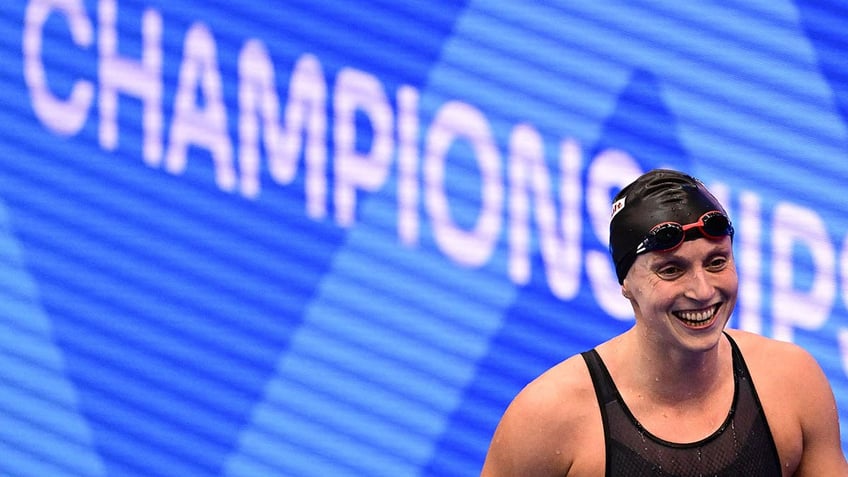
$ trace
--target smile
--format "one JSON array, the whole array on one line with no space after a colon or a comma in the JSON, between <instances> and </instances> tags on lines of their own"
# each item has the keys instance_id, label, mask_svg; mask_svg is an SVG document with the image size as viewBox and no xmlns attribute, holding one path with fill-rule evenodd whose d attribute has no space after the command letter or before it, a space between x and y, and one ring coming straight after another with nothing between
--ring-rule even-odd
<instances>
[{"instance_id":1,"label":"smile","mask_svg":"<svg viewBox=\"0 0 848 477\"><path fill-rule=\"evenodd\" d=\"M692 310L672 312L676 317L689 327L700 328L708 326L716 314L721 304L717 304L708 308L700 310Z\"/></svg>"}]
</instances>

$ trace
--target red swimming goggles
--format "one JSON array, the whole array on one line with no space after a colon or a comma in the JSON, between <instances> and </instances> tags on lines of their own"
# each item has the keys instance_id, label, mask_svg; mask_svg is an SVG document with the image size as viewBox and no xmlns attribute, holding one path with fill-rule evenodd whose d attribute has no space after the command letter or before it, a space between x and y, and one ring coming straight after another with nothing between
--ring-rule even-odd
<instances>
[{"instance_id":1,"label":"red swimming goggles","mask_svg":"<svg viewBox=\"0 0 848 477\"><path fill-rule=\"evenodd\" d=\"M717 210L713 210L702 215L697 222L683 225L676 222L666 222L655 225L648 233L643 241L637 246L636 254L644 253L653 251L662 252L670 251L680 246L684 241L688 231L697 228L703 237L713 240L717 240L726 236L732 236L734 231L729 218L723 213Z\"/></svg>"}]
</instances>

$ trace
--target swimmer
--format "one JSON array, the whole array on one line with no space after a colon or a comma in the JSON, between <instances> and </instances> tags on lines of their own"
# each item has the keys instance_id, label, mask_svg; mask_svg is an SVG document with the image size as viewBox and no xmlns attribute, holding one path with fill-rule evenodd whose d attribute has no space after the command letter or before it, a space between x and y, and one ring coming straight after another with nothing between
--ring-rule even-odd
<instances>
[{"instance_id":1,"label":"swimmer","mask_svg":"<svg viewBox=\"0 0 848 477\"><path fill-rule=\"evenodd\" d=\"M604 476L847 476L848 465L841 449L838 415L832 390L820 366L810 354L798 346L726 327L737 300L738 279L732 246L734 228L724 208L699 180L677 171L659 169L648 172L623 189L614 199L610 230L610 249L622 295L630 301L636 322L630 329L586 352L568 358L529 383L507 408L494 434L482 471L481 477Z\"/></svg>"}]
</instances>

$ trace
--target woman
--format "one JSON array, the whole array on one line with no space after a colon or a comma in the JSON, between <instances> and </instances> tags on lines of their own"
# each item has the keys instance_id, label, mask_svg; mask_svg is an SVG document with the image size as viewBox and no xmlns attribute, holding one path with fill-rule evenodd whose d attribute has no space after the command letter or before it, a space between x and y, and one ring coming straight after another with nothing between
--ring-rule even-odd
<instances>
[{"instance_id":1,"label":"woman","mask_svg":"<svg viewBox=\"0 0 848 477\"><path fill-rule=\"evenodd\" d=\"M700 181L674 170L651 170L616 195L610 227L610 249L623 294L631 303L636 320L633 328L587 352L561 362L528 385L510 404L495 432L483 469L482 477L529 476L713 476L848 476L848 465L841 449L837 409L831 388L817 362L806 352L795 345L736 330L724 330L736 304L738 281L732 247L733 228L723 207Z\"/></svg>"}]
</instances>

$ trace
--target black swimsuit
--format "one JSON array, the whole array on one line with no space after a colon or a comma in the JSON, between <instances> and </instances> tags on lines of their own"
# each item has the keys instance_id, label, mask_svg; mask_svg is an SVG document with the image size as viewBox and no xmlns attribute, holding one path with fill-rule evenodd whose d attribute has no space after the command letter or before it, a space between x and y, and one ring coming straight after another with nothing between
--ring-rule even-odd
<instances>
[{"instance_id":1,"label":"black swimsuit","mask_svg":"<svg viewBox=\"0 0 848 477\"><path fill-rule=\"evenodd\" d=\"M591 374L602 414L606 445L606 476L658 476L681 477L718 476L773 477L783 475L775 444L747 367L736 343L726 335L731 344L735 385L733 403L725 421L718 430L708 437L697 442L685 444L672 443L656 437L641 426L622 399L598 353L593 349L582 354Z\"/></svg>"}]
</instances>

